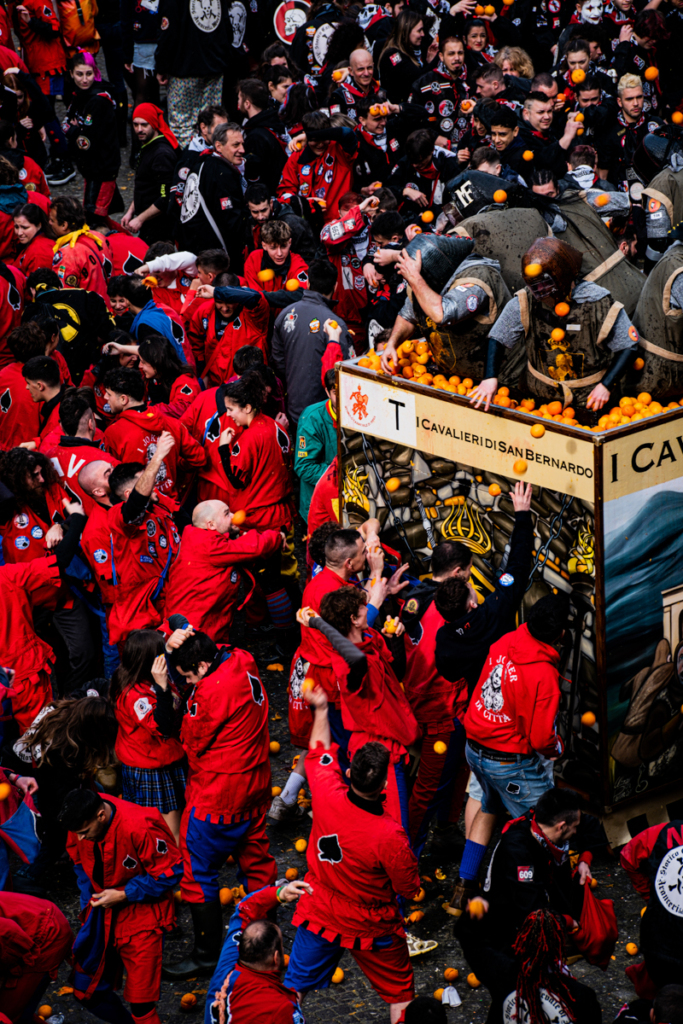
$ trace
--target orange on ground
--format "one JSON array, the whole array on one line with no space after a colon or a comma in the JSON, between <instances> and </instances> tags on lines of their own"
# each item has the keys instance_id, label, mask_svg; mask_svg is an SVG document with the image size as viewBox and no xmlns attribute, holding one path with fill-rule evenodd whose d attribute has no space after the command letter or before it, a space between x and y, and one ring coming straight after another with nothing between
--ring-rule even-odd
<instances>
[{"instance_id":1,"label":"orange on ground","mask_svg":"<svg viewBox=\"0 0 683 1024\"><path fill-rule=\"evenodd\" d=\"M517 459L513 466L513 472L518 475L522 475L527 471L528 465L527 461L524 459Z\"/></svg>"},{"instance_id":2,"label":"orange on ground","mask_svg":"<svg viewBox=\"0 0 683 1024\"><path fill-rule=\"evenodd\" d=\"M246 512L243 510L238 510L233 513L232 524L238 526L245 522L246 518Z\"/></svg>"},{"instance_id":3,"label":"orange on ground","mask_svg":"<svg viewBox=\"0 0 683 1024\"><path fill-rule=\"evenodd\" d=\"M197 998L195 994L191 992L184 994L181 998L180 1005L181 1003L181 1009L186 1010L194 1007L197 1003Z\"/></svg>"},{"instance_id":4,"label":"orange on ground","mask_svg":"<svg viewBox=\"0 0 683 1024\"><path fill-rule=\"evenodd\" d=\"M401 486L401 482L399 478L395 477L390 477L392 478L387 479L385 483L386 490L392 493L396 491Z\"/></svg>"},{"instance_id":5,"label":"orange on ground","mask_svg":"<svg viewBox=\"0 0 683 1024\"><path fill-rule=\"evenodd\" d=\"M337 967L332 976L331 981L335 984L339 984L343 981L345 976L344 972L341 968Z\"/></svg>"},{"instance_id":6,"label":"orange on ground","mask_svg":"<svg viewBox=\"0 0 683 1024\"><path fill-rule=\"evenodd\" d=\"M444 979L449 982L455 981L459 977L459 973L458 969L454 968L446 968L444 971Z\"/></svg>"},{"instance_id":7,"label":"orange on ground","mask_svg":"<svg viewBox=\"0 0 683 1024\"><path fill-rule=\"evenodd\" d=\"M433 993L433 998L439 1002L441 1002L443 997L444 989L443 987L436 989Z\"/></svg>"},{"instance_id":8,"label":"orange on ground","mask_svg":"<svg viewBox=\"0 0 683 1024\"><path fill-rule=\"evenodd\" d=\"M280 663L272 663L267 666L267 671L283 671L283 665Z\"/></svg>"},{"instance_id":9,"label":"orange on ground","mask_svg":"<svg viewBox=\"0 0 683 1024\"><path fill-rule=\"evenodd\" d=\"M219 890L219 898L221 905L225 906L230 905L233 901L233 893L231 888L224 887Z\"/></svg>"},{"instance_id":10,"label":"orange on ground","mask_svg":"<svg viewBox=\"0 0 683 1024\"><path fill-rule=\"evenodd\" d=\"M300 838L295 841L294 846L297 852L302 853L306 851L308 843L306 839Z\"/></svg>"},{"instance_id":11,"label":"orange on ground","mask_svg":"<svg viewBox=\"0 0 683 1024\"><path fill-rule=\"evenodd\" d=\"M467 984L472 988L476 988L480 987L481 983L473 972L467 975Z\"/></svg>"},{"instance_id":12,"label":"orange on ground","mask_svg":"<svg viewBox=\"0 0 683 1024\"><path fill-rule=\"evenodd\" d=\"M489 486L488 491L491 496L496 497L501 494L501 488L498 484L494 483Z\"/></svg>"},{"instance_id":13,"label":"orange on ground","mask_svg":"<svg viewBox=\"0 0 683 1024\"><path fill-rule=\"evenodd\" d=\"M271 741L269 745L270 753L275 754L279 753L281 748L279 742L275 741Z\"/></svg>"},{"instance_id":14,"label":"orange on ground","mask_svg":"<svg viewBox=\"0 0 683 1024\"><path fill-rule=\"evenodd\" d=\"M298 879L298 875L299 873L297 868L290 868L285 871L285 876L288 881L292 881Z\"/></svg>"},{"instance_id":15,"label":"orange on ground","mask_svg":"<svg viewBox=\"0 0 683 1024\"><path fill-rule=\"evenodd\" d=\"M425 890L422 888L420 888L417 894L413 898L414 902L422 902L425 898Z\"/></svg>"},{"instance_id":16,"label":"orange on ground","mask_svg":"<svg viewBox=\"0 0 683 1024\"><path fill-rule=\"evenodd\" d=\"M535 424L531 427L530 432L531 436L538 439L544 436L545 432L545 428L541 423Z\"/></svg>"},{"instance_id":17,"label":"orange on ground","mask_svg":"<svg viewBox=\"0 0 683 1024\"><path fill-rule=\"evenodd\" d=\"M417 910L411 913L407 919L411 923L417 923L423 919L426 914L422 911Z\"/></svg>"},{"instance_id":18,"label":"orange on ground","mask_svg":"<svg viewBox=\"0 0 683 1024\"><path fill-rule=\"evenodd\" d=\"M45 1004L39 1007L38 1012L39 1016L45 1018L49 1017L52 1013L52 1006Z\"/></svg>"},{"instance_id":19,"label":"orange on ground","mask_svg":"<svg viewBox=\"0 0 683 1024\"><path fill-rule=\"evenodd\" d=\"M641 910L640 914L641 918L643 917L646 911L647 907L643 907Z\"/></svg>"},{"instance_id":20,"label":"orange on ground","mask_svg":"<svg viewBox=\"0 0 683 1024\"><path fill-rule=\"evenodd\" d=\"M282 788L278 786L273 786L271 789L271 795L274 797L281 794L282 790Z\"/></svg>"},{"instance_id":21,"label":"orange on ground","mask_svg":"<svg viewBox=\"0 0 683 1024\"><path fill-rule=\"evenodd\" d=\"M435 753L442 755L446 753L447 749L447 745L442 741L436 741L433 748Z\"/></svg>"},{"instance_id":22,"label":"orange on ground","mask_svg":"<svg viewBox=\"0 0 683 1024\"><path fill-rule=\"evenodd\" d=\"M175 902L179 904L183 902L183 898L182 894L180 890L176 890L173 895Z\"/></svg>"},{"instance_id":23,"label":"orange on ground","mask_svg":"<svg viewBox=\"0 0 683 1024\"><path fill-rule=\"evenodd\" d=\"M631 942L626 944L625 949L627 953L631 956L637 955L638 951L638 947L635 943Z\"/></svg>"}]
</instances>

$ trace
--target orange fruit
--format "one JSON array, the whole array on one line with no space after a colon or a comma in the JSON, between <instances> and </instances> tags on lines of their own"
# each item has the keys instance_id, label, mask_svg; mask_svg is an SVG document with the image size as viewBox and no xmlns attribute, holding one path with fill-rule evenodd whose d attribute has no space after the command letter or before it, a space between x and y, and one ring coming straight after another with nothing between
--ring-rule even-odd
<instances>
[{"instance_id":1,"label":"orange fruit","mask_svg":"<svg viewBox=\"0 0 683 1024\"><path fill-rule=\"evenodd\" d=\"M531 263L526 266L524 270L525 276L530 278L534 278L538 276L542 273L542 268L541 264L537 263Z\"/></svg>"},{"instance_id":2,"label":"orange fruit","mask_svg":"<svg viewBox=\"0 0 683 1024\"><path fill-rule=\"evenodd\" d=\"M563 416L568 419L572 420L575 419L575 410L570 407L563 410Z\"/></svg>"},{"instance_id":3,"label":"orange fruit","mask_svg":"<svg viewBox=\"0 0 683 1024\"><path fill-rule=\"evenodd\" d=\"M489 494L494 497L500 496L501 492L501 488L498 484L494 483L489 486Z\"/></svg>"},{"instance_id":4,"label":"orange fruit","mask_svg":"<svg viewBox=\"0 0 683 1024\"><path fill-rule=\"evenodd\" d=\"M269 745L270 753L275 754L279 753L281 748L279 742L275 741L271 741Z\"/></svg>"},{"instance_id":5,"label":"orange fruit","mask_svg":"<svg viewBox=\"0 0 683 1024\"><path fill-rule=\"evenodd\" d=\"M399 478L395 477L390 477L392 478L387 479L385 483L386 490L392 493L396 491L401 486L401 482Z\"/></svg>"},{"instance_id":6,"label":"orange fruit","mask_svg":"<svg viewBox=\"0 0 683 1024\"><path fill-rule=\"evenodd\" d=\"M526 459L517 459L513 466L513 472L518 475L522 475L527 471L528 465Z\"/></svg>"},{"instance_id":7,"label":"orange fruit","mask_svg":"<svg viewBox=\"0 0 683 1024\"><path fill-rule=\"evenodd\" d=\"M45 1018L51 1016L52 1012L52 1007L46 1004L40 1006L37 1012L40 1017Z\"/></svg>"},{"instance_id":8,"label":"orange fruit","mask_svg":"<svg viewBox=\"0 0 683 1024\"><path fill-rule=\"evenodd\" d=\"M289 279L285 285L286 290L290 291L294 291L300 288L300 282L296 279Z\"/></svg>"},{"instance_id":9,"label":"orange fruit","mask_svg":"<svg viewBox=\"0 0 683 1024\"><path fill-rule=\"evenodd\" d=\"M308 844L307 839L302 838L295 840L294 846L297 852L302 853L306 851Z\"/></svg>"},{"instance_id":10,"label":"orange fruit","mask_svg":"<svg viewBox=\"0 0 683 1024\"><path fill-rule=\"evenodd\" d=\"M674 124L679 124L683 123L683 114L679 111L674 111L671 116L671 119Z\"/></svg>"},{"instance_id":11,"label":"orange fruit","mask_svg":"<svg viewBox=\"0 0 683 1024\"><path fill-rule=\"evenodd\" d=\"M221 905L225 906L230 905L233 901L233 893L231 888L222 887L219 891L219 898Z\"/></svg>"},{"instance_id":12,"label":"orange fruit","mask_svg":"<svg viewBox=\"0 0 683 1024\"><path fill-rule=\"evenodd\" d=\"M531 427L530 432L531 436L538 439L544 436L545 432L545 427L541 424L535 424Z\"/></svg>"},{"instance_id":13,"label":"orange fruit","mask_svg":"<svg viewBox=\"0 0 683 1024\"><path fill-rule=\"evenodd\" d=\"M568 315L570 311L570 307L568 303L564 302L559 302L555 307L554 313L558 316L564 317Z\"/></svg>"},{"instance_id":14,"label":"orange fruit","mask_svg":"<svg viewBox=\"0 0 683 1024\"><path fill-rule=\"evenodd\" d=\"M653 81L657 79L659 75L659 70L655 67L649 67L644 71L644 76L647 81Z\"/></svg>"},{"instance_id":15,"label":"orange fruit","mask_svg":"<svg viewBox=\"0 0 683 1024\"><path fill-rule=\"evenodd\" d=\"M174 899L177 904L181 904L183 902L183 898L182 894L180 890L176 890L173 895Z\"/></svg>"},{"instance_id":16,"label":"orange fruit","mask_svg":"<svg viewBox=\"0 0 683 1024\"><path fill-rule=\"evenodd\" d=\"M598 883L597 879L593 878L591 878L590 883L590 888L593 889L597 888L599 883Z\"/></svg>"},{"instance_id":17,"label":"orange fruit","mask_svg":"<svg viewBox=\"0 0 683 1024\"><path fill-rule=\"evenodd\" d=\"M528 162L534 160L534 155L533 151L529 150L525 150L522 155L523 159Z\"/></svg>"},{"instance_id":18,"label":"orange fruit","mask_svg":"<svg viewBox=\"0 0 683 1024\"><path fill-rule=\"evenodd\" d=\"M270 281L274 279L275 274L273 270L267 268L258 272L257 277L260 282L265 283Z\"/></svg>"},{"instance_id":19,"label":"orange fruit","mask_svg":"<svg viewBox=\"0 0 683 1024\"><path fill-rule=\"evenodd\" d=\"M426 914L422 911L417 910L411 913L407 920L411 923L417 923L423 919Z\"/></svg>"},{"instance_id":20,"label":"orange fruit","mask_svg":"<svg viewBox=\"0 0 683 1024\"><path fill-rule=\"evenodd\" d=\"M473 972L467 975L467 984L472 988L476 988L480 987L481 983Z\"/></svg>"},{"instance_id":21,"label":"orange fruit","mask_svg":"<svg viewBox=\"0 0 683 1024\"><path fill-rule=\"evenodd\" d=\"M233 513L232 522L233 525L240 525L245 522L246 518L246 512L243 510L238 510Z\"/></svg>"},{"instance_id":22,"label":"orange fruit","mask_svg":"<svg viewBox=\"0 0 683 1024\"><path fill-rule=\"evenodd\" d=\"M341 68L332 72L332 77L335 82L341 81L344 77L344 72Z\"/></svg>"},{"instance_id":23,"label":"orange fruit","mask_svg":"<svg viewBox=\"0 0 683 1024\"><path fill-rule=\"evenodd\" d=\"M421 215L421 220L425 223L431 223L434 219L434 213L430 210L425 210Z\"/></svg>"},{"instance_id":24,"label":"orange fruit","mask_svg":"<svg viewBox=\"0 0 683 1024\"><path fill-rule=\"evenodd\" d=\"M574 119L576 122L580 123L584 122L585 118L583 113L579 112L577 114L576 112Z\"/></svg>"},{"instance_id":25,"label":"orange fruit","mask_svg":"<svg viewBox=\"0 0 683 1024\"><path fill-rule=\"evenodd\" d=\"M433 993L433 998L439 1002L441 1002L443 997L444 989L445 988L441 987L436 989Z\"/></svg>"},{"instance_id":26,"label":"orange fruit","mask_svg":"<svg viewBox=\"0 0 683 1024\"><path fill-rule=\"evenodd\" d=\"M399 353L409 353L413 351L415 347L415 344L412 340L408 340L403 342L399 348Z\"/></svg>"},{"instance_id":27,"label":"orange fruit","mask_svg":"<svg viewBox=\"0 0 683 1024\"><path fill-rule=\"evenodd\" d=\"M447 749L447 745L442 741L436 741L433 748L435 753L442 755L446 753Z\"/></svg>"},{"instance_id":28,"label":"orange fruit","mask_svg":"<svg viewBox=\"0 0 683 1024\"><path fill-rule=\"evenodd\" d=\"M638 951L638 947L635 943L631 942L626 944L625 949L627 953L631 956L637 955Z\"/></svg>"},{"instance_id":29,"label":"orange fruit","mask_svg":"<svg viewBox=\"0 0 683 1024\"><path fill-rule=\"evenodd\" d=\"M483 902L480 898L475 898L470 900L468 907L468 912L471 918L481 920L485 913L485 907Z\"/></svg>"},{"instance_id":30,"label":"orange fruit","mask_svg":"<svg viewBox=\"0 0 683 1024\"><path fill-rule=\"evenodd\" d=\"M463 386L467 389L469 389L473 387L473 380L467 377L462 380L462 386Z\"/></svg>"},{"instance_id":31,"label":"orange fruit","mask_svg":"<svg viewBox=\"0 0 683 1024\"><path fill-rule=\"evenodd\" d=\"M649 406L649 410L654 414L658 414L663 412L663 408L661 404L657 401L653 401Z\"/></svg>"},{"instance_id":32,"label":"orange fruit","mask_svg":"<svg viewBox=\"0 0 683 1024\"><path fill-rule=\"evenodd\" d=\"M563 340L566 334L564 330L560 328L556 328L551 331L551 339L556 342L559 342Z\"/></svg>"},{"instance_id":33,"label":"orange fruit","mask_svg":"<svg viewBox=\"0 0 683 1024\"><path fill-rule=\"evenodd\" d=\"M549 403L547 408L547 412L552 416L562 413L562 403L559 401L554 401Z\"/></svg>"},{"instance_id":34,"label":"orange fruit","mask_svg":"<svg viewBox=\"0 0 683 1024\"><path fill-rule=\"evenodd\" d=\"M511 401L507 396L503 396L498 398L496 404L500 405L501 407L508 408L511 406Z\"/></svg>"},{"instance_id":35,"label":"orange fruit","mask_svg":"<svg viewBox=\"0 0 683 1024\"><path fill-rule=\"evenodd\" d=\"M485 9L483 5L482 5L477 4L475 8L475 15L479 16L483 14Z\"/></svg>"},{"instance_id":36,"label":"orange fruit","mask_svg":"<svg viewBox=\"0 0 683 1024\"><path fill-rule=\"evenodd\" d=\"M647 907L643 907L641 910L640 914L641 918L643 917L646 911ZM683 115L682 116L683 118Z\"/></svg>"},{"instance_id":37,"label":"orange fruit","mask_svg":"<svg viewBox=\"0 0 683 1024\"><path fill-rule=\"evenodd\" d=\"M186 1011L196 1006L197 1002L197 996L192 992L188 992L190 993L186 993L182 996L180 1001L181 1009Z\"/></svg>"},{"instance_id":38,"label":"orange fruit","mask_svg":"<svg viewBox=\"0 0 683 1024\"><path fill-rule=\"evenodd\" d=\"M344 972L341 968L337 967L334 972L331 978L332 983L339 984L343 981L345 976Z\"/></svg>"},{"instance_id":39,"label":"orange fruit","mask_svg":"<svg viewBox=\"0 0 683 1024\"><path fill-rule=\"evenodd\" d=\"M358 365L363 367L366 368L370 368L372 364L368 358L362 358L358 360Z\"/></svg>"},{"instance_id":40,"label":"orange fruit","mask_svg":"<svg viewBox=\"0 0 683 1024\"><path fill-rule=\"evenodd\" d=\"M273 786L271 789L271 795L274 797L281 794L282 790L282 788L278 786Z\"/></svg>"},{"instance_id":41,"label":"orange fruit","mask_svg":"<svg viewBox=\"0 0 683 1024\"><path fill-rule=\"evenodd\" d=\"M413 371L412 366L408 365L402 369L402 375L407 379L411 379L413 376Z\"/></svg>"},{"instance_id":42,"label":"orange fruit","mask_svg":"<svg viewBox=\"0 0 683 1024\"><path fill-rule=\"evenodd\" d=\"M298 868L290 868L285 871L285 876L288 881L292 881L298 879Z\"/></svg>"},{"instance_id":43,"label":"orange fruit","mask_svg":"<svg viewBox=\"0 0 683 1024\"><path fill-rule=\"evenodd\" d=\"M584 134L584 129L583 127L579 127L577 130L576 134L579 136L583 134Z\"/></svg>"},{"instance_id":44,"label":"orange fruit","mask_svg":"<svg viewBox=\"0 0 683 1024\"><path fill-rule=\"evenodd\" d=\"M0 785L0 801L4 800L8 798L11 792L11 785L3 781Z\"/></svg>"},{"instance_id":45,"label":"orange fruit","mask_svg":"<svg viewBox=\"0 0 683 1024\"><path fill-rule=\"evenodd\" d=\"M421 340L423 341L418 341L415 345L415 352L419 355L423 354L428 353L429 349L429 345L427 341Z\"/></svg>"},{"instance_id":46,"label":"orange fruit","mask_svg":"<svg viewBox=\"0 0 683 1024\"><path fill-rule=\"evenodd\" d=\"M147 286L152 288L158 286L158 279L152 275L148 275L143 279L142 283Z\"/></svg>"},{"instance_id":47,"label":"orange fruit","mask_svg":"<svg viewBox=\"0 0 683 1024\"><path fill-rule=\"evenodd\" d=\"M596 205L600 207L606 206L609 202L609 196L605 193L601 193L595 200Z\"/></svg>"},{"instance_id":48,"label":"orange fruit","mask_svg":"<svg viewBox=\"0 0 683 1024\"><path fill-rule=\"evenodd\" d=\"M571 79L574 84L580 84L585 80L586 76L586 72L581 69L576 69L571 72Z\"/></svg>"},{"instance_id":49,"label":"orange fruit","mask_svg":"<svg viewBox=\"0 0 683 1024\"><path fill-rule=\"evenodd\" d=\"M643 358L639 357L634 360L633 367L636 370L642 370L645 364Z\"/></svg>"},{"instance_id":50,"label":"orange fruit","mask_svg":"<svg viewBox=\"0 0 683 1024\"><path fill-rule=\"evenodd\" d=\"M455 981L459 977L459 973L458 969L454 968L446 968L444 971L444 979L450 982Z\"/></svg>"},{"instance_id":51,"label":"orange fruit","mask_svg":"<svg viewBox=\"0 0 683 1024\"><path fill-rule=\"evenodd\" d=\"M509 396L509 388L505 387L500 387L498 390L497 395L505 397Z\"/></svg>"},{"instance_id":52,"label":"orange fruit","mask_svg":"<svg viewBox=\"0 0 683 1024\"><path fill-rule=\"evenodd\" d=\"M495 203L501 204L506 202L508 197L506 191L502 189L497 189L493 194L493 199Z\"/></svg>"},{"instance_id":53,"label":"orange fruit","mask_svg":"<svg viewBox=\"0 0 683 1024\"><path fill-rule=\"evenodd\" d=\"M310 677L306 677L303 682L302 687L302 693L304 693L315 688L315 680Z\"/></svg>"},{"instance_id":54,"label":"orange fruit","mask_svg":"<svg viewBox=\"0 0 683 1024\"><path fill-rule=\"evenodd\" d=\"M596 720L596 716L592 711L587 711L582 714L581 719L582 724L587 726L591 726L595 724Z\"/></svg>"},{"instance_id":55,"label":"orange fruit","mask_svg":"<svg viewBox=\"0 0 683 1024\"><path fill-rule=\"evenodd\" d=\"M495 14L495 8L491 5L487 5L484 9L484 13L489 17Z\"/></svg>"},{"instance_id":56,"label":"orange fruit","mask_svg":"<svg viewBox=\"0 0 683 1024\"><path fill-rule=\"evenodd\" d=\"M424 888L420 888L417 894L413 898L414 902L422 902L425 898L425 892Z\"/></svg>"}]
</instances>

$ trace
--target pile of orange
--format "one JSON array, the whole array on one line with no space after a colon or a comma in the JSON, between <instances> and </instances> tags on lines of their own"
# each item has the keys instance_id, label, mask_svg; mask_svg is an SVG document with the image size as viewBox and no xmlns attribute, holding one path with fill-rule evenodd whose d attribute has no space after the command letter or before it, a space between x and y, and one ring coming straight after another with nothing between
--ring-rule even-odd
<instances>
[{"instance_id":1,"label":"pile of orange","mask_svg":"<svg viewBox=\"0 0 683 1024\"><path fill-rule=\"evenodd\" d=\"M652 398L649 393L644 392L635 397L626 396L620 399L619 405L612 408L599 419L597 426L592 428L594 432L601 432L642 420L683 406L683 399L679 402L673 401L664 406Z\"/></svg>"},{"instance_id":2,"label":"pile of orange","mask_svg":"<svg viewBox=\"0 0 683 1024\"><path fill-rule=\"evenodd\" d=\"M384 372L381 366L381 362L379 354L374 349L370 349L367 355L358 361L358 365L367 368L369 368L376 372L380 373Z\"/></svg>"}]
</instances>

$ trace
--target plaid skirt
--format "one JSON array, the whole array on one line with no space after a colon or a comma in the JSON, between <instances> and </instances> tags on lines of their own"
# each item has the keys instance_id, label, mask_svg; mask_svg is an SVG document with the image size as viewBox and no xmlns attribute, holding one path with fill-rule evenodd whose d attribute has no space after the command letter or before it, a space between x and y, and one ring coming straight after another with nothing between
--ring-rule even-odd
<instances>
[{"instance_id":1,"label":"plaid skirt","mask_svg":"<svg viewBox=\"0 0 683 1024\"><path fill-rule=\"evenodd\" d=\"M121 764L122 799L147 807L156 807L162 814L175 810L181 810L184 806L184 796L186 781L186 769L184 761L178 761L165 767L148 769L136 768Z\"/></svg>"}]
</instances>

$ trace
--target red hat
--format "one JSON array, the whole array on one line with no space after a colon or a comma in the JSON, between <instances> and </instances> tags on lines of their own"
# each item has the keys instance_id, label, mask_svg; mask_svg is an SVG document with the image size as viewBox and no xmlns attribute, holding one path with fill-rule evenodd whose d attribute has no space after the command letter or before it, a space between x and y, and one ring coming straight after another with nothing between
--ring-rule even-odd
<instances>
[{"instance_id":1,"label":"red hat","mask_svg":"<svg viewBox=\"0 0 683 1024\"><path fill-rule=\"evenodd\" d=\"M150 102L145 102L136 106L133 112L133 119L139 118L145 121L164 136L174 149L179 147L179 143L166 121L160 108Z\"/></svg>"}]
</instances>

